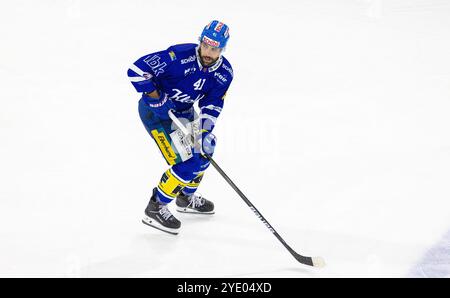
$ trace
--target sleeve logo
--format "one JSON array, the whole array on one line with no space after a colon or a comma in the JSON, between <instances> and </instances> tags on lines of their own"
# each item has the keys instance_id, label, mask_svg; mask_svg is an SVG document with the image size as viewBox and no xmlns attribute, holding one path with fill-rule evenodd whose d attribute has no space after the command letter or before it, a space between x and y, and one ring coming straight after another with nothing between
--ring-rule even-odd
<instances>
[{"instance_id":1,"label":"sleeve logo","mask_svg":"<svg viewBox=\"0 0 450 298\"><path fill-rule=\"evenodd\" d=\"M155 56L150 56L145 59L144 60L145 63L152 69L155 74L156 77L162 73L164 73L164 69L167 65L165 62L161 63L160 61L161 57L157 55L153 55Z\"/></svg>"}]
</instances>

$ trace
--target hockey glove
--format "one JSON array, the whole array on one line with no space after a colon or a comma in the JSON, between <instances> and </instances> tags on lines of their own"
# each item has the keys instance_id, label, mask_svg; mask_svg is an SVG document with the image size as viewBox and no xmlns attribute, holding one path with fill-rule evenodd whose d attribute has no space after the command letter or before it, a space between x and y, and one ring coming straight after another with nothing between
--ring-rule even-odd
<instances>
[{"instance_id":1,"label":"hockey glove","mask_svg":"<svg viewBox=\"0 0 450 298\"><path fill-rule=\"evenodd\" d=\"M217 138L216 139L215 135L205 130L201 133L201 154L205 155L206 154L210 155L211 156L214 152L215 147Z\"/></svg>"},{"instance_id":2,"label":"hockey glove","mask_svg":"<svg viewBox=\"0 0 450 298\"><path fill-rule=\"evenodd\" d=\"M161 120L167 120L169 119L168 112L170 109L174 109L175 108L173 103L167 94L161 92L159 98L153 98L144 93L142 97L144 101Z\"/></svg>"}]
</instances>

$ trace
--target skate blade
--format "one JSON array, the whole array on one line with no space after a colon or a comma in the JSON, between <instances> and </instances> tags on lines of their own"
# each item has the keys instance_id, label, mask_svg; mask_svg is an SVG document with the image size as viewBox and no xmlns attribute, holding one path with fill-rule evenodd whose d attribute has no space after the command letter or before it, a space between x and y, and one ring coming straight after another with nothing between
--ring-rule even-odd
<instances>
[{"instance_id":1,"label":"skate blade","mask_svg":"<svg viewBox=\"0 0 450 298\"><path fill-rule=\"evenodd\" d=\"M198 214L207 215L211 215L215 214L215 211L205 212L203 212L188 208L185 208L177 206L176 209L176 211L181 213Z\"/></svg>"},{"instance_id":2,"label":"skate blade","mask_svg":"<svg viewBox=\"0 0 450 298\"><path fill-rule=\"evenodd\" d=\"M152 219L147 216L146 216L142 219L142 223L143 223L148 226L152 227L159 230L173 235L177 235L179 233L179 229L173 229L165 227L160 224L156 221Z\"/></svg>"}]
</instances>

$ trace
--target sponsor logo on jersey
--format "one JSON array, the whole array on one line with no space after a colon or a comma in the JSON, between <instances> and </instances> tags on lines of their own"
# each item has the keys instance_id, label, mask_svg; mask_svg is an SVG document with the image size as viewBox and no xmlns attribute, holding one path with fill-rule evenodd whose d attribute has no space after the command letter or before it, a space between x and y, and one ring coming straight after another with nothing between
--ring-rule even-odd
<instances>
[{"instance_id":1,"label":"sponsor logo on jersey","mask_svg":"<svg viewBox=\"0 0 450 298\"><path fill-rule=\"evenodd\" d=\"M188 95L183 93L181 90L177 89L173 89L171 90L175 92L175 94L171 96L171 98L172 100L184 103L188 103L190 104L195 102L198 100L202 99L205 95L204 94L200 94L194 99L190 99L192 98Z\"/></svg>"},{"instance_id":2,"label":"sponsor logo on jersey","mask_svg":"<svg viewBox=\"0 0 450 298\"><path fill-rule=\"evenodd\" d=\"M229 72L232 77L234 76L233 71L230 66L229 68L227 65L223 64L222 63L223 68Z\"/></svg>"},{"instance_id":3,"label":"sponsor logo on jersey","mask_svg":"<svg viewBox=\"0 0 450 298\"><path fill-rule=\"evenodd\" d=\"M196 57L194 54L193 56L191 56L187 58L181 60L181 64L185 64L195 61Z\"/></svg>"},{"instance_id":4,"label":"sponsor logo on jersey","mask_svg":"<svg viewBox=\"0 0 450 298\"><path fill-rule=\"evenodd\" d=\"M154 71L156 78L159 74L164 73L164 68L168 65L164 62L162 63L160 62L161 58L159 55L155 55L151 56L148 56L148 57L144 59L144 62Z\"/></svg>"},{"instance_id":5,"label":"sponsor logo on jersey","mask_svg":"<svg viewBox=\"0 0 450 298\"><path fill-rule=\"evenodd\" d=\"M223 82L225 82L223 83L227 82L227 80L226 76L221 74L222 73L215 72L214 75L214 77L219 79Z\"/></svg>"},{"instance_id":6,"label":"sponsor logo on jersey","mask_svg":"<svg viewBox=\"0 0 450 298\"><path fill-rule=\"evenodd\" d=\"M174 52L172 50L171 52L170 50L169 55L172 61L176 60L176 56Z\"/></svg>"},{"instance_id":7,"label":"sponsor logo on jersey","mask_svg":"<svg viewBox=\"0 0 450 298\"><path fill-rule=\"evenodd\" d=\"M204 36L202 40L204 42L210 46L214 47L218 47L220 46L220 42L216 41L215 41L211 39L206 36Z\"/></svg>"},{"instance_id":8,"label":"sponsor logo on jersey","mask_svg":"<svg viewBox=\"0 0 450 298\"><path fill-rule=\"evenodd\" d=\"M190 67L192 68L185 69L184 74L185 76L192 73L196 71L196 68L194 67Z\"/></svg>"}]
</instances>

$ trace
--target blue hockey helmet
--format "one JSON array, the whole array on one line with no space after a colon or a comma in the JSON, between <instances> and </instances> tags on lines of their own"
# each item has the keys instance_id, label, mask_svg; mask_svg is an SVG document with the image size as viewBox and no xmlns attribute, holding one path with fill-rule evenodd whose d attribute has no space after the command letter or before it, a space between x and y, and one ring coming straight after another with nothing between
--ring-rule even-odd
<instances>
[{"instance_id":1,"label":"blue hockey helmet","mask_svg":"<svg viewBox=\"0 0 450 298\"><path fill-rule=\"evenodd\" d=\"M227 42L229 38L229 27L225 24L217 20L213 20L204 28L202 33L200 37L200 42L204 42L210 46L220 48L225 48Z\"/></svg>"}]
</instances>

